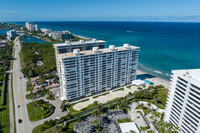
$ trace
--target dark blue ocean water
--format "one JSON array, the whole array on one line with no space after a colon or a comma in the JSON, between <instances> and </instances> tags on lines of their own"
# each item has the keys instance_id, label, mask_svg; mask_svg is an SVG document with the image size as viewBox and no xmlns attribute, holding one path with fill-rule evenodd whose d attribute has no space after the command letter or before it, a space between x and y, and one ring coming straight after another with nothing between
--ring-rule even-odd
<instances>
[{"instance_id":1,"label":"dark blue ocean water","mask_svg":"<svg viewBox=\"0 0 200 133\"><path fill-rule=\"evenodd\" d=\"M200 23L183 23L161 22L35 22L42 27L49 28L53 30L68 30L73 33L79 35L87 37L92 38L102 39L107 41L107 46L110 45L121 46L125 43L141 47L141 50L139 56L139 67L140 69L151 73L164 78L169 79L170 71L176 69L189 69L200 68ZM20 24L25 24L23 23L17 23Z\"/></svg>"}]
</instances>

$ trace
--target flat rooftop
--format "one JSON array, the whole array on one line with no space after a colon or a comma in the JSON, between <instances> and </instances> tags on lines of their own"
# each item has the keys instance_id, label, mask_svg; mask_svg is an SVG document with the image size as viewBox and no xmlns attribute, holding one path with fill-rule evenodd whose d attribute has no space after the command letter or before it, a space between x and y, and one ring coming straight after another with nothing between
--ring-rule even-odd
<instances>
[{"instance_id":1,"label":"flat rooftop","mask_svg":"<svg viewBox=\"0 0 200 133\"><path fill-rule=\"evenodd\" d=\"M106 41L93 39L91 40L82 40L70 42L71 41L66 41L65 43L53 44L55 48L56 47L64 46L71 45L80 45L81 44L82 45L87 44L100 43L106 43Z\"/></svg>"},{"instance_id":2,"label":"flat rooftop","mask_svg":"<svg viewBox=\"0 0 200 133\"><path fill-rule=\"evenodd\" d=\"M81 56L86 55L95 54L95 51L94 50L91 50L87 51L80 51L80 54L78 55L74 54L74 52L68 53L59 54L57 55L61 58L65 58L79 56L80 55ZM99 49L98 52L101 53L112 52L114 51L109 49L111 48L107 48L103 49ZM117 51L127 50L127 48L123 47L114 47L114 50ZM133 46L129 46L129 49L139 49L139 47Z\"/></svg>"},{"instance_id":3,"label":"flat rooftop","mask_svg":"<svg viewBox=\"0 0 200 133\"><path fill-rule=\"evenodd\" d=\"M172 70L172 73L174 73L189 77L195 79L193 80L197 80L200 84L200 69L185 69L181 70Z\"/></svg>"},{"instance_id":4,"label":"flat rooftop","mask_svg":"<svg viewBox=\"0 0 200 133\"><path fill-rule=\"evenodd\" d=\"M137 132L135 133L140 133L140 132L137 127L135 123L133 122L129 122L125 123L119 123L120 128L122 132L123 133L129 133L131 130Z\"/></svg>"}]
</instances>

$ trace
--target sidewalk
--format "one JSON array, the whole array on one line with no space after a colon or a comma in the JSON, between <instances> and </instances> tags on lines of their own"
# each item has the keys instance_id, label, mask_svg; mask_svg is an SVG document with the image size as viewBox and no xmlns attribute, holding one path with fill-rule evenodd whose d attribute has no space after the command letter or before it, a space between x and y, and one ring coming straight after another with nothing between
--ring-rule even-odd
<instances>
[{"instance_id":1,"label":"sidewalk","mask_svg":"<svg viewBox=\"0 0 200 133\"><path fill-rule=\"evenodd\" d=\"M14 133L14 125L15 127L14 122L14 113L13 104L12 100L13 102L12 97L13 99L12 95L11 80L12 76L11 78L11 73L13 72L10 72L9 76L9 80L8 78L9 82L8 87L9 85L8 90L9 88L8 92L9 90L9 110L10 124L10 133Z\"/></svg>"}]
</instances>

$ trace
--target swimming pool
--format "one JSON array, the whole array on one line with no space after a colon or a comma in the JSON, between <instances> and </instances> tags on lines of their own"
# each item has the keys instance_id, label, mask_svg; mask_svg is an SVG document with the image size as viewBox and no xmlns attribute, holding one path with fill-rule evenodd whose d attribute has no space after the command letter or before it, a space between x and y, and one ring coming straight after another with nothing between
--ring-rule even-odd
<instances>
[{"instance_id":1,"label":"swimming pool","mask_svg":"<svg viewBox=\"0 0 200 133\"><path fill-rule=\"evenodd\" d=\"M149 84L152 84L150 83L154 84L154 83L148 80L145 80L143 81Z\"/></svg>"}]
</instances>

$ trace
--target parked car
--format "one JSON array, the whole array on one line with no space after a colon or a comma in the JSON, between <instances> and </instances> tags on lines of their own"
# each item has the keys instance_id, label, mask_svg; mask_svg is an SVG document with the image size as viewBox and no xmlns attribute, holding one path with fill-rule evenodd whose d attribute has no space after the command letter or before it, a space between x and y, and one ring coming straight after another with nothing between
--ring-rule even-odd
<instances>
[{"instance_id":1,"label":"parked car","mask_svg":"<svg viewBox=\"0 0 200 133\"><path fill-rule=\"evenodd\" d=\"M20 105L17 105L17 108L20 108Z\"/></svg>"},{"instance_id":2,"label":"parked car","mask_svg":"<svg viewBox=\"0 0 200 133\"><path fill-rule=\"evenodd\" d=\"M22 77L19 78L22 79Z\"/></svg>"},{"instance_id":3,"label":"parked car","mask_svg":"<svg viewBox=\"0 0 200 133\"><path fill-rule=\"evenodd\" d=\"M20 119L18 119L18 123L22 123L22 120Z\"/></svg>"}]
</instances>

